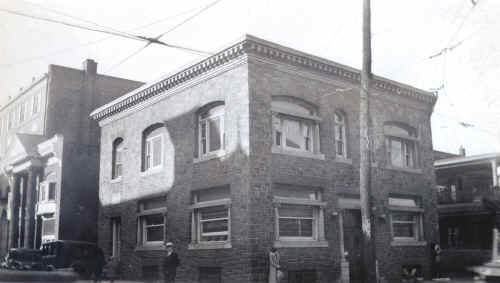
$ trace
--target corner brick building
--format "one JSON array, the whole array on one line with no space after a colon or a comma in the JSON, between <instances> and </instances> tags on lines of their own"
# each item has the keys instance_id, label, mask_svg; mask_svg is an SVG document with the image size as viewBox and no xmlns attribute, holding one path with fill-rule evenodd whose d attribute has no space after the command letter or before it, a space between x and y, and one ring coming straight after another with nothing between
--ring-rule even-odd
<instances>
[{"instance_id":1,"label":"corner brick building","mask_svg":"<svg viewBox=\"0 0 500 283\"><path fill-rule=\"evenodd\" d=\"M95 110L91 115L101 126L100 202L98 236L100 245L107 254L120 257L123 277L132 279L161 277L160 257L164 256L163 241L173 241L182 261L177 273L179 282L268 282L268 250L274 246L279 251L286 282L337 282L360 281L362 262L359 190L359 70L355 69L250 36L246 36L243 40L185 69L135 90ZM380 77L374 77L371 104L373 132L373 149L372 180L379 273L390 282L400 282L403 268L414 267L423 276L429 274L429 244L439 239L430 120L436 98L430 93Z\"/></svg>"},{"instance_id":2,"label":"corner brick building","mask_svg":"<svg viewBox=\"0 0 500 283\"><path fill-rule=\"evenodd\" d=\"M139 82L97 74L97 63L90 59L83 62L83 70L54 65L50 65L47 73L27 87L0 109L0 202L4 199L6 206L0 208L0 255L11 247L38 248L43 242L61 239L68 240L97 241L96 229L98 202L99 126L88 116L92 109L104 104L124 93L140 86Z\"/></svg>"}]
</instances>

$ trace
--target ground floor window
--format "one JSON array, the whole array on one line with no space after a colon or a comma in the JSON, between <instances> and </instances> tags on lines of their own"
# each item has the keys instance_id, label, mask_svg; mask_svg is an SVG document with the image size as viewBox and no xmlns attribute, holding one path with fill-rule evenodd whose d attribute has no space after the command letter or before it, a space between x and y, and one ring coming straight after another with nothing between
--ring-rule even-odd
<instances>
[{"instance_id":1,"label":"ground floor window","mask_svg":"<svg viewBox=\"0 0 500 283\"><path fill-rule=\"evenodd\" d=\"M42 243L48 242L54 240L55 240L56 228L56 220L54 216L54 214L46 214L41 217L42 223L41 227Z\"/></svg>"},{"instance_id":2,"label":"ground floor window","mask_svg":"<svg viewBox=\"0 0 500 283\"><path fill-rule=\"evenodd\" d=\"M162 197L145 200L139 202L138 215L138 244L143 246L150 245L163 245L166 235L166 199Z\"/></svg>"},{"instance_id":3,"label":"ground floor window","mask_svg":"<svg viewBox=\"0 0 500 283\"><path fill-rule=\"evenodd\" d=\"M421 241L423 238L423 229L422 218L423 210L420 204L419 198L413 197L402 197L397 196L393 197L389 197L389 206L391 210L391 230L393 241Z\"/></svg>"},{"instance_id":4,"label":"ground floor window","mask_svg":"<svg viewBox=\"0 0 500 283\"><path fill-rule=\"evenodd\" d=\"M192 216L192 242L196 243L219 242L226 242L230 240L230 192L229 187L225 186L196 191L193 195Z\"/></svg>"},{"instance_id":5,"label":"ground floor window","mask_svg":"<svg viewBox=\"0 0 500 283\"><path fill-rule=\"evenodd\" d=\"M111 219L111 246L112 256L116 258L120 257L121 237L121 218L119 217L114 217L112 218Z\"/></svg>"},{"instance_id":6,"label":"ground floor window","mask_svg":"<svg viewBox=\"0 0 500 283\"><path fill-rule=\"evenodd\" d=\"M304 187L298 186L279 184L274 184L274 196L276 223L276 240L282 241L309 240L324 240L324 225L323 208L326 204L321 201L321 190L317 188Z\"/></svg>"}]
</instances>

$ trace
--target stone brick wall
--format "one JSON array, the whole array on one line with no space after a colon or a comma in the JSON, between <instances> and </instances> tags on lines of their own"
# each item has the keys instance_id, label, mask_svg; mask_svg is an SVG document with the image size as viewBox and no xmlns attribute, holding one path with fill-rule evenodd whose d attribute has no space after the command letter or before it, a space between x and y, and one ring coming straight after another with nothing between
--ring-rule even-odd
<instances>
[{"instance_id":1,"label":"stone brick wall","mask_svg":"<svg viewBox=\"0 0 500 283\"><path fill-rule=\"evenodd\" d=\"M334 282L340 279L341 248L339 243L338 204L339 194L358 194L359 165L359 103L357 86L351 82L318 75L310 70L252 56L244 56L245 64L214 70L202 78L187 82L168 95L160 95L102 121L100 183L99 243L109 255L111 242L110 218L120 216L122 221L122 243L121 256L125 278L137 278L141 276L141 266L156 264L163 250L145 251L137 248L137 204L140 199L159 194L167 194L167 239L175 243L182 262L178 275L181 282L197 282L199 267L222 267L222 282L267 282L268 251L275 241L275 219L273 203L273 188L277 183L321 187L326 204L324 218L327 247L309 247L279 248L282 266L288 271L308 269L316 269L318 282ZM424 210L424 239L429 243L437 240L437 222L430 120L433 104L380 91L372 96L372 117L376 161L373 167L373 189L375 202L380 208L387 207L389 193L402 193L421 197ZM325 159L272 153L271 100L276 95L294 97L308 102L318 107L321 151ZM191 220L189 207L192 191L220 185L231 185L231 249L189 250ZM428 274L429 252L428 246L391 246L390 219L378 217L376 240L380 273L391 282L400 282L402 264L421 264ZM196 143L195 132L197 110L208 103L220 100L225 102L226 156L201 162L195 162ZM405 171L392 169L387 165L383 124L388 121L404 122L418 129L419 161L421 170ZM153 123L164 123L167 132L165 165L159 173L148 175L141 173L141 132ZM348 160L338 160L335 155L333 133L333 112L341 109L347 116ZM111 181L112 142L119 137L124 138L125 162L121 182ZM112 204L112 194L119 194L121 202Z\"/></svg>"}]
</instances>

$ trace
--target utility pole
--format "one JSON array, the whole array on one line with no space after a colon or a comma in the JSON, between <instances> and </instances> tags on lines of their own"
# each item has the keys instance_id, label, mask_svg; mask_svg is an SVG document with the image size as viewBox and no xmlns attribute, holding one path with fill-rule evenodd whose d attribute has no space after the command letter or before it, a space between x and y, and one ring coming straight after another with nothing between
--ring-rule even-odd
<instances>
[{"instance_id":1,"label":"utility pole","mask_svg":"<svg viewBox=\"0 0 500 283\"><path fill-rule=\"evenodd\" d=\"M363 23L362 27L363 47L363 59L361 75L360 104L360 191L361 213L363 241L364 281L367 283L378 282L377 273L374 235L375 233L372 216L371 177L370 130L369 93L371 81L371 23L370 0L363 0Z\"/></svg>"}]
</instances>

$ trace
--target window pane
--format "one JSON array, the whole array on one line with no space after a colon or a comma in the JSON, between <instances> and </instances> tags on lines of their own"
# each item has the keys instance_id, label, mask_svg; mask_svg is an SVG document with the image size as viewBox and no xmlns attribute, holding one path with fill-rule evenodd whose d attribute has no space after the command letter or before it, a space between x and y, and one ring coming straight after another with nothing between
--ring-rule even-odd
<instances>
[{"instance_id":1,"label":"window pane","mask_svg":"<svg viewBox=\"0 0 500 283\"><path fill-rule=\"evenodd\" d=\"M201 237L201 241L205 242L214 241L227 241L228 239L228 235L226 234L222 235L202 235Z\"/></svg>"},{"instance_id":2,"label":"window pane","mask_svg":"<svg viewBox=\"0 0 500 283\"><path fill-rule=\"evenodd\" d=\"M300 123L297 121L287 120L285 121L286 129L286 146L289 147L299 149L302 147L303 141L303 137L300 128Z\"/></svg>"},{"instance_id":3,"label":"window pane","mask_svg":"<svg viewBox=\"0 0 500 283\"><path fill-rule=\"evenodd\" d=\"M156 226L152 227L147 227L146 230L146 241L163 241L163 226Z\"/></svg>"},{"instance_id":4,"label":"window pane","mask_svg":"<svg viewBox=\"0 0 500 283\"><path fill-rule=\"evenodd\" d=\"M398 140L394 139L390 139L390 148L391 164L393 165L402 167L403 166L402 147L402 142Z\"/></svg>"},{"instance_id":5,"label":"window pane","mask_svg":"<svg viewBox=\"0 0 500 283\"><path fill-rule=\"evenodd\" d=\"M307 237L312 237L313 235L313 220L311 219L301 219L300 222L300 236Z\"/></svg>"},{"instance_id":6,"label":"window pane","mask_svg":"<svg viewBox=\"0 0 500 283\"><path fill-rule=\"evenodd\" d=\"M207 153L206 133L207 130L206 123L207 122L203 121L201 123L201 137L200 139L202 152L203 154Z\"/></svg>"},{"instance_id":7,"label":"window pane","mask_svg":"<svg viewBox=\"0 0 500 283\"><path fill-rule=\"evenodd\" d=\"M210 151L215 151L221 149L221 120L220 118L217 118L209 120L209 125L210 143L209 147Z\"/></svg>"},{"instance_id":8,"label":"window pane","mask_svg":"<svg viewBox=\"0 0 500 283\"><path fill-rule=\"evenodd\" d=\"M230 196L230 192L229 187L218 187L214 188L202 190L201 190L196 193L198 202L202 202L216 200L229 198Z\"/></svg>"},{"instance_id":9,"label":"window pane","mask_svg":"<svg viewBox=\"0 0 500 283\"><path fill-rule=\"evenodd\" d=\"M405 158L405 162L407 167L413 167L414 163L414 146L413 142L409 141L406 141L405 144L405 154L406 154Z\"/></svg>"},{"instance_id":10,"label":"window pane","mask_svg":"<svg viewBox=\"0 0 500 283\"><path fill-rule=\"evenodd\" d=\"M300 205L282 205L279 209L279 216L282 217L297 217L312 218L313 216L313 208L312 206Z\"/></svg>"},{"instance_id":11,"label":"window pane","mask_svg":"<svg viewBox=\"0 0 500 283\"><path fill-rule=\"evenodd\" d=\"M145 160L145 169L147 169L151 168L151 141L147 140L149 141L146 141L146 145Z\"/></svg>"},{"instance_id":12,"label":"window pane","mask_svg":"<svg viewBox=\"0 0 500 283\"><path fill-rule=\"evenodd\" d=\"M49 183L49 192L48 199L51 200L55 200L56 196L56 183Z\"/></svg>"},{"instance_id":13,"label":"window pane","mask_svg":"<svg viewBox=\"0 0 500 283\"><path fill-rule=\"evenodd\" d=\"M153 167L156 166L161 165L162 161L161 159L162 155L162 138L160 137L156 137L158 138L153 139Z\"/></svg>"},{"instance_id":14,"label":"window pane","mask_svg":"<svg viewBox=\"0 0 500 283\"><path fill-rule=\"evenodd\" d=\"M55 231L55 219L47 219L43 220L43 225L42 229L43 233L43 236L50 235L54 235Z\"/></svg>"},{"instance_id":15,"label":"window pane","mask_svg":"<svg viewBox=\"0 0 500 283\"><path fill-rule=\"evenodd\" d=\"M159 214L154 214L156 215L151 215L145 216L145 222L147 226L154 225L163 225L164 220L163 215Z\"/></svg>"},{"instance_id":16,"label":"window pane","mask_svg":"<svg viewBox=\"0 0 500 283\"><path fill-rule=\"evenodd\" d=\"M294 237L292 236L298 237L299 235L299 220L297 219L284 219L280 218L279 221L279 234L280 236L289 237Z\"/></svg>"},{"instance_id":17,"label":"window pane","mask_svg":"<svg viewBox=\"0 0 500 283\"><path fill-rule=\"evenodd\" d=\"M228 208L227 208L223 206L216 206L218 207L213 207L207 208L200 210L202 220L214 219L223 218L227 218L228 216Z\"/></svg>"},{"instance_id":18,"label":"window pane","mask_svg":"<svg viewBox=\"0 0 500 283\"><path fill-rule=\"evenodd\" d=\"M393 224L394 237L408 237L412 238L415 237L414 224L396 223Z\"/></svg>"},{"instance_id":19,"label":"window pane","mask_svg":"<svg viewBox=\"0 0 500 283\"><path fill-rule=\"evenodd\" d=\"M389 197L389 205L399 206L416 207L417 207L417 204L415 199L407 198L403 198Z\"/></svg>"},{"instance_id":20,"label":"window pane","mask_svg":"<svg viewBox=\"0 0 500 283\"><path fill-rule=\"evenodd\" d=\"M228 220L216 220L218 221L214 221L204 222L202 224L202 233L224 232L226 232L228 231Z\"/></svg>"}]
</instances>

